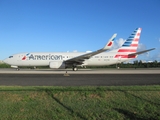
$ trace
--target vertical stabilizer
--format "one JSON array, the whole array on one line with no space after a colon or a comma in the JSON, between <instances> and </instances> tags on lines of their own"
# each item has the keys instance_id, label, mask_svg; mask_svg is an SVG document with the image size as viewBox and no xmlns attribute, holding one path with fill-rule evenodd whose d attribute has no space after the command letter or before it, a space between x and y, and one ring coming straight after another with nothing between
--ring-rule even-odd
<instances>
[{"instance_id":1,"label":"vertical stabilizer","mask_svg":"<svg viewBox=\"0 0 160 120\"><path fill-rule=\"evenodd\" d=\"M132 56L128 56L128 54L131 54L137 52L138 45L140 37L141 31L143 29L140 28L138 28L133 31L133 32L124 43L118 50L117 48L117 55L116 53L115 58L136 58L136 55Z\"/></svg>"}]
</instances>

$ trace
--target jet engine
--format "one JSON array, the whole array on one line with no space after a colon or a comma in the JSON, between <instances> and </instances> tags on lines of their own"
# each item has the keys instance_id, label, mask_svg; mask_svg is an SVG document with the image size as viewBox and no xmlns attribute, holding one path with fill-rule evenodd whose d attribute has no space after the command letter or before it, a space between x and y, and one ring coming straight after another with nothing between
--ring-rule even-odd
<instances>
[{"instance_id":1,"label":"jet engine","mask_svg":"<svg viewBox=\"0 0 160 120\"><path fill-rule=\"evenodd\" d=\"M49 67L53 69L65 69L65 67L66 67L64 62L62 61L53 61L49 63Z\"/></svg>"}]
</instances>

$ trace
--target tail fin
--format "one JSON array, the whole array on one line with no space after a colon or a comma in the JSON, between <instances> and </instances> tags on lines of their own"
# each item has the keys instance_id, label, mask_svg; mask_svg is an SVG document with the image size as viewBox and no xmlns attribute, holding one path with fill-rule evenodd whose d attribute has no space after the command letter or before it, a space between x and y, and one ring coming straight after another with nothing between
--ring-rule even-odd
<instances>
[{"instance_id":1,"label":"tail fin","mask_svg":"<svg viewBox=\"0 0 160 120\"><path fill-rule=\"evenodd\" d=\"M143 29L140 28L136 28L138 29L135 29L131 35L129 37L124 43L121 48L120 47L117 51L116 49L117 53L115 56L115 58L120 58L118 57L125 58L136 58L136 55L130 56L127 55L130 54L137 52L138 45L140 37L141 31Z\"/></svg>"}]
</instances>

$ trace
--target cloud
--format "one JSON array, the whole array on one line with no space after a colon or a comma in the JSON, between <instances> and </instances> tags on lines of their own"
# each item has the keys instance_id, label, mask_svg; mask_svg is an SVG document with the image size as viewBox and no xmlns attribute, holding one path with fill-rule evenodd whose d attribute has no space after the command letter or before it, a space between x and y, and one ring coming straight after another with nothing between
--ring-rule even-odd
<instances>
[{"instance_id":1,"label":"cloud","mask_svg":"<svg viewBox=\"0 0 160 120\"><path fill-rule=\"evenodd\" d=\"M72 51L75 52L79 52L76 50Z\"/></svg>"},{"instance_id":2,"label":"cloud","mask_svg":"<svg viewBox=\"0 0 160 120\"><path fill-rule=\"evenodd\" d=\"M160 53L158 53L152 57L155 58L153 59L160 60Z\"/></svg>"},{"instance_id":3,"label":"cloud","mask_svg":"<svg viewBox=\"0 0 160 120\"><path fill-rule=\"evenodd\" d=\"M120 48L125 41L125 39L121 38L119 39L114 41L114 43L112 47L112 49L115 49Z\"/></svg>"},{"instance_id":4,"label":"cloud","mask_svg":"<svg viewBox=\"0 0 160 120\"><path fill-rule=\"evenodd\" d=\"M160 48L156 48L156 52L152 57L153 60L157 60L160 61Z\"/></svg>"},{"instance_id":5,"label":"cloud","mask_svg":"<svg viewBox=\"0 0 160 120\"><path fill-rule=\"evenodd\" d=\"M137 51L141 51L146 50L146 46L144 44L140 43L138 45Z\"/></svg>"},{"instance_id":6,"label":"cloud","mask_svg":"<svg viewBox=\"0 0 160 120\"><path fill-rule=\"evenodd\" d=\"M138 46L137 51L142 51L147 50L147 49L146 45L145 45L141 43L139 43ZM140 55L141 56L145 58L143 59L147 59L145 60L150 59L153 57L151 57L149 52L147 52Z\"/></svg>"}]
</instances>

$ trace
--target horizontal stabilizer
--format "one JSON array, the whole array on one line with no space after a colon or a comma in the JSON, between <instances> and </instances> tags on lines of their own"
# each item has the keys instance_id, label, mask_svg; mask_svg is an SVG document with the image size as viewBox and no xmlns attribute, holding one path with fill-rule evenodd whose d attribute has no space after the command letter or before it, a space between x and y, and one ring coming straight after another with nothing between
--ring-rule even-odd
<instances>
[{"instance_id":1,"label":"horizontal stabilizer","mask_svg":"<svg viewBox=\"0 0 160 120\"><path fill-rule=\"evenodd\" d=\"M153 49L150 49L138 52L127 55L129 56L133 56L137 55L142 54L149 51L154 50L156 48L151 48Z\"/></svg>"}]
</instances>

